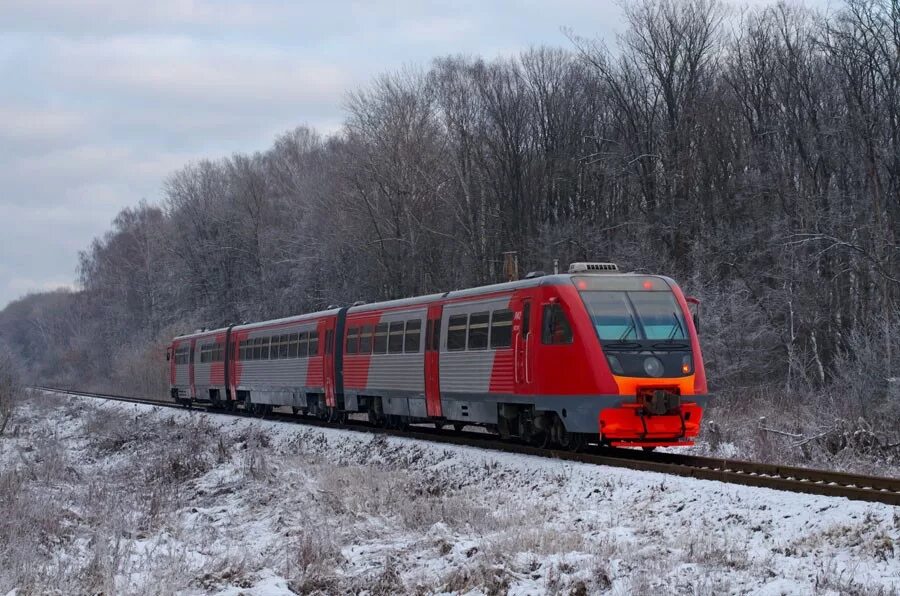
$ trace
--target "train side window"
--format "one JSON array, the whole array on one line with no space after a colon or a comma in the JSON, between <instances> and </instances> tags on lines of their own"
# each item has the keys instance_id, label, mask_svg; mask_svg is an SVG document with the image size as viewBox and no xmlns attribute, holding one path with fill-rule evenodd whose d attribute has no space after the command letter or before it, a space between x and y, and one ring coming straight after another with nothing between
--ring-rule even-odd
<instances>
[{"instance_id":1,"label":"train side window","mask_svg":"<svg viewBox=\"0 0 900 596\"><path fill-rule=\"evenodd\" d=\"M311 357L318 356L319 350L319 342L318 331L310 331L308 335L308 356Z\"/></svg>"},{"instance_id":2,"label":"train side window","mask_svg":"<svg viewBox=\"0 0 900 596\"><path fill-rule=\"evenodd\" d=\"M472 313L469 318L468 341L468 350L479 350L486 349L488 345L488 340L490 312L480 312L478 313Z\"/></svg>"},{"instance_id":3,"label":"train side window","mask_svg":"<svg viewBox=\"0 0 900 596\"><path fill-rule=\"evenodd\" d=\"M404 322L400 321L396 322L391 322L389 328L389 332L388 349L389 353L403 353L404 333Z\"/></svg>"},{"instance_id":4,"label":"train side window","mask_svg":"<svg viewBox=\"0 0 900 596\"><path fill-rule=\"evenodd\" d=\"M383 354L387 353L387 341L389 326L387 323L378 323L375 328L375 334L373 344L373 353L378 354Z\"/></svg>"},{"instance_id":5,"label":"train side window","mask_svg":"<svg viewBox=\"0 0 900 596\"><path fill-rule=\"evenodd\" d=\"M406 322L406 327L404 345L404 351L407 353L417 353L420 351L421 339L421 320L410 320Z\"/></svg>"},{"instance_id":6,"label":"train side window","mask_svg":"<svg viewBox=\"0 0 900 596\"><path fill-rule=\"evenodd\" d=\"M298 357L303 358L307 357L308 353L308 332L300 332L298 335Z\"/></svg>"},{"instance_id":7,"label":"train side window","mask_svg":"<svg viewBox=\"0 0 900 596\"><path fill-rule=\"evenodd\" d=\"M493 311L491 317L490 346L492 349L503 348L509 348L512 344L512 330L513 312L507 309Z\"/></svg>"},{"instance_id":8,"label":"train side window","mask_svg":"<svg viewBox=\"0 0 900 596\"><path fill-rule=\"evenodd\" d=\"M273 336L270 341L270 358L274 360L279 358L280 336Z\"/></svg>"},{"instance_id":9,"label":"train side window","mask_svg":"<svg viewBox=\"0 0 900 596\"><path fill-rule=\"evenodd\" d=\"M550 304L543 307L542 344L549 345L570 344L573 340L572 330L568 320L560 304Z\"/></svg>"},{"instance_id":10,"label":"train side window","mask_svg":"<svg viewBox=\"0 0 900 596\"><path fill-rule=\"evenodd\" d=\"M279 358L283 359L287 359L289 357L290 339L290 334L285 334L280 337Z\"/></svg>"},{"instance_id":11,"label":"train side window","mask_svg":"<svg viewBox=\"0 0 900 596\"><path fill-rule=\"evenodd\" d=\"M293 359L298 357L299 347L299 333L294 333L289 335L288 352L288 358Z\"/></svg>"},{"instance_id":12,"label":"train side window","mask_svg":"<svg viewBox=\"0 0 900 596\"><path fill-rule=\"evenodd\" d=\"M466 344L466 335L468 315L456 315L450 317L448 322L447 347L447 351L458 351L465 350Z\"/></svg>"},{"instance_id":13,"label":"train side window","mask_svg":"<svg viewBox=\"0 0 900 596\"><path fill-rule=\"evenodd\" d=\"M272 359L273 355L272 354L271 347L272 337L267 337L262 339L262 359L266 360L267 359Z\"/></svg>"},{"instance_id":14,"label":"train side window","mask_svg":"<svg viewBox=\"0 0 900 596\"><path fill-rule=\"evenodd\" d=\"M371 353L372 343L372 335L374 327L371 325L365 325L361 328L359 344L359 353L363 354L367 354Z\"/></svg>"},{"instance_id":15,"label":"train side window","mask_svg":"<svg viewBox=\"0 0 900 596\"><path fill-rule=\"evenodd\" d=\"M349 329L347 334L346 347L346 354L356 354L358 351L358 328L354 327Z\"/></svg>"},{"instance_id":16,"label":"train side window","mask_svg":"<svg viewBox=\"0 0 900 596\"><path fill-rule=\"evenodd\" d=\"M223 346L222 342L214 344L213 357L213 362L221 362L224 360L223 355L224 355Z\"/></svg>"}]
</instances>

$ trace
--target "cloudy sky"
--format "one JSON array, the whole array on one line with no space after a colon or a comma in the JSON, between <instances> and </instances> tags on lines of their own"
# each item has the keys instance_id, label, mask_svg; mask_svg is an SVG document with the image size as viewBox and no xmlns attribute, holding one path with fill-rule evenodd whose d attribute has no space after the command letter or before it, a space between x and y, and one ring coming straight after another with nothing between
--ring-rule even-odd
<instances>
[{"instance_id":1,"label":"cloudy sky","mask_svg":"<svg viewBox=\"0 0 900 596\"><path fill-rule=\"evenodd\" d=\"M265 149L276 135L302 123L328 133L341 127L343 96L380 73L409 64L426 64L435 56L458 53L495 57L541 44L568 45L560 27L570 27L583 36L600 36L612 41L621 23L619 5L612 0L524 0L382 1L177 0L0 0L0 308L27 292L74 285L78 252L105 231L118 210L144 199L157 203L165 176L192 159ZM826 0L806 0L808 6L826 5Z\"/></svg>"}]
</instances>

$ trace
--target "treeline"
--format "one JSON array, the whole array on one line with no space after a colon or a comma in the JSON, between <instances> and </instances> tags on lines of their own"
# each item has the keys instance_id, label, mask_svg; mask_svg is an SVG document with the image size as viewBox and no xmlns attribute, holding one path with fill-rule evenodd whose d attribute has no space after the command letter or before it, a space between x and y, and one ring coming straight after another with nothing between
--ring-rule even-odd
<instances>
[{"instance_id":1,"label":"treeline","mask_svg":"<svg viewBox=\"0 0 900 596\"><path fill-rule=\"evenodd\" d=\"M602 41L572 36L567 49L537 47L515 57L490 61L458 55L436 59L429 67L387 74L347 98L345 127L327 139L305 126L282 135L267 152L190 163L167 179L163 204L127 208L81 257L81 292L32 296L12 305L0 317L0 334L27 356L34 371L45 377L98 380L110 377L110 363L122 362L131 381L161 356L160 341L176 332L302 312L360 300L371 301L501 281L503 251L517 251L522 270L552 270L552 261L611 260L628 270L669 273L704 301L704 338L712 383L720 390L763 386L820 395L855 384L861 406L900 402L895 376L900 356L900 243L900 5L897 0L848 0L827 17L786 3L733 15L715 0L641 0L624 4L627 29L610 50Z\"/></svg>"}]
</instances>

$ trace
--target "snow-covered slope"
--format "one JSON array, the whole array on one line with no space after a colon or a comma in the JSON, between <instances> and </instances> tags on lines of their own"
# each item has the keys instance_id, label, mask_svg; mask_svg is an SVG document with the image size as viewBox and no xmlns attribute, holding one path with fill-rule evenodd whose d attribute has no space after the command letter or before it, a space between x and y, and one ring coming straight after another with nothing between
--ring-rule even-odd
<instances>
[{"instance_id":1,"label":"snow-covered slope","mask_svg":"<svg viewBox=\"0 0 900 596\"><path fill-rule=\"evenodd\" d=\"M693 594L900 593L900 510L892 507L564 462L295 425L74 398L39 396L19 410L16 437L0 439L0 494L19 514L0 523L0 579L0 594L9 589L77 591L249 594L310 593L399 593L624 594L669 593Z\"/></svg>"}]
</instances>

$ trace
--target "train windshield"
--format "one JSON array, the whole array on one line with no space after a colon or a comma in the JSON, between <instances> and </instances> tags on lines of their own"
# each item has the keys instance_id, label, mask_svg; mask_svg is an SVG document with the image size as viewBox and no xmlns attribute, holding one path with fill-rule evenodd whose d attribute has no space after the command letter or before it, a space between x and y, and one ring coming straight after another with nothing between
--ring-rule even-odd
<instances>
[{"instance_id":1,"label":"train windshield","mask_svg":"<svg viewBox=\"0 0 900 596\"><path fill-rule=\"evenodd\" d=\"M682 312L670 291L616 291L588 290L580 293L591 316L600 339L610 341L628 341L651 340L662 341L687 339L687 329Z\"/></svg>"}]
</instances>

